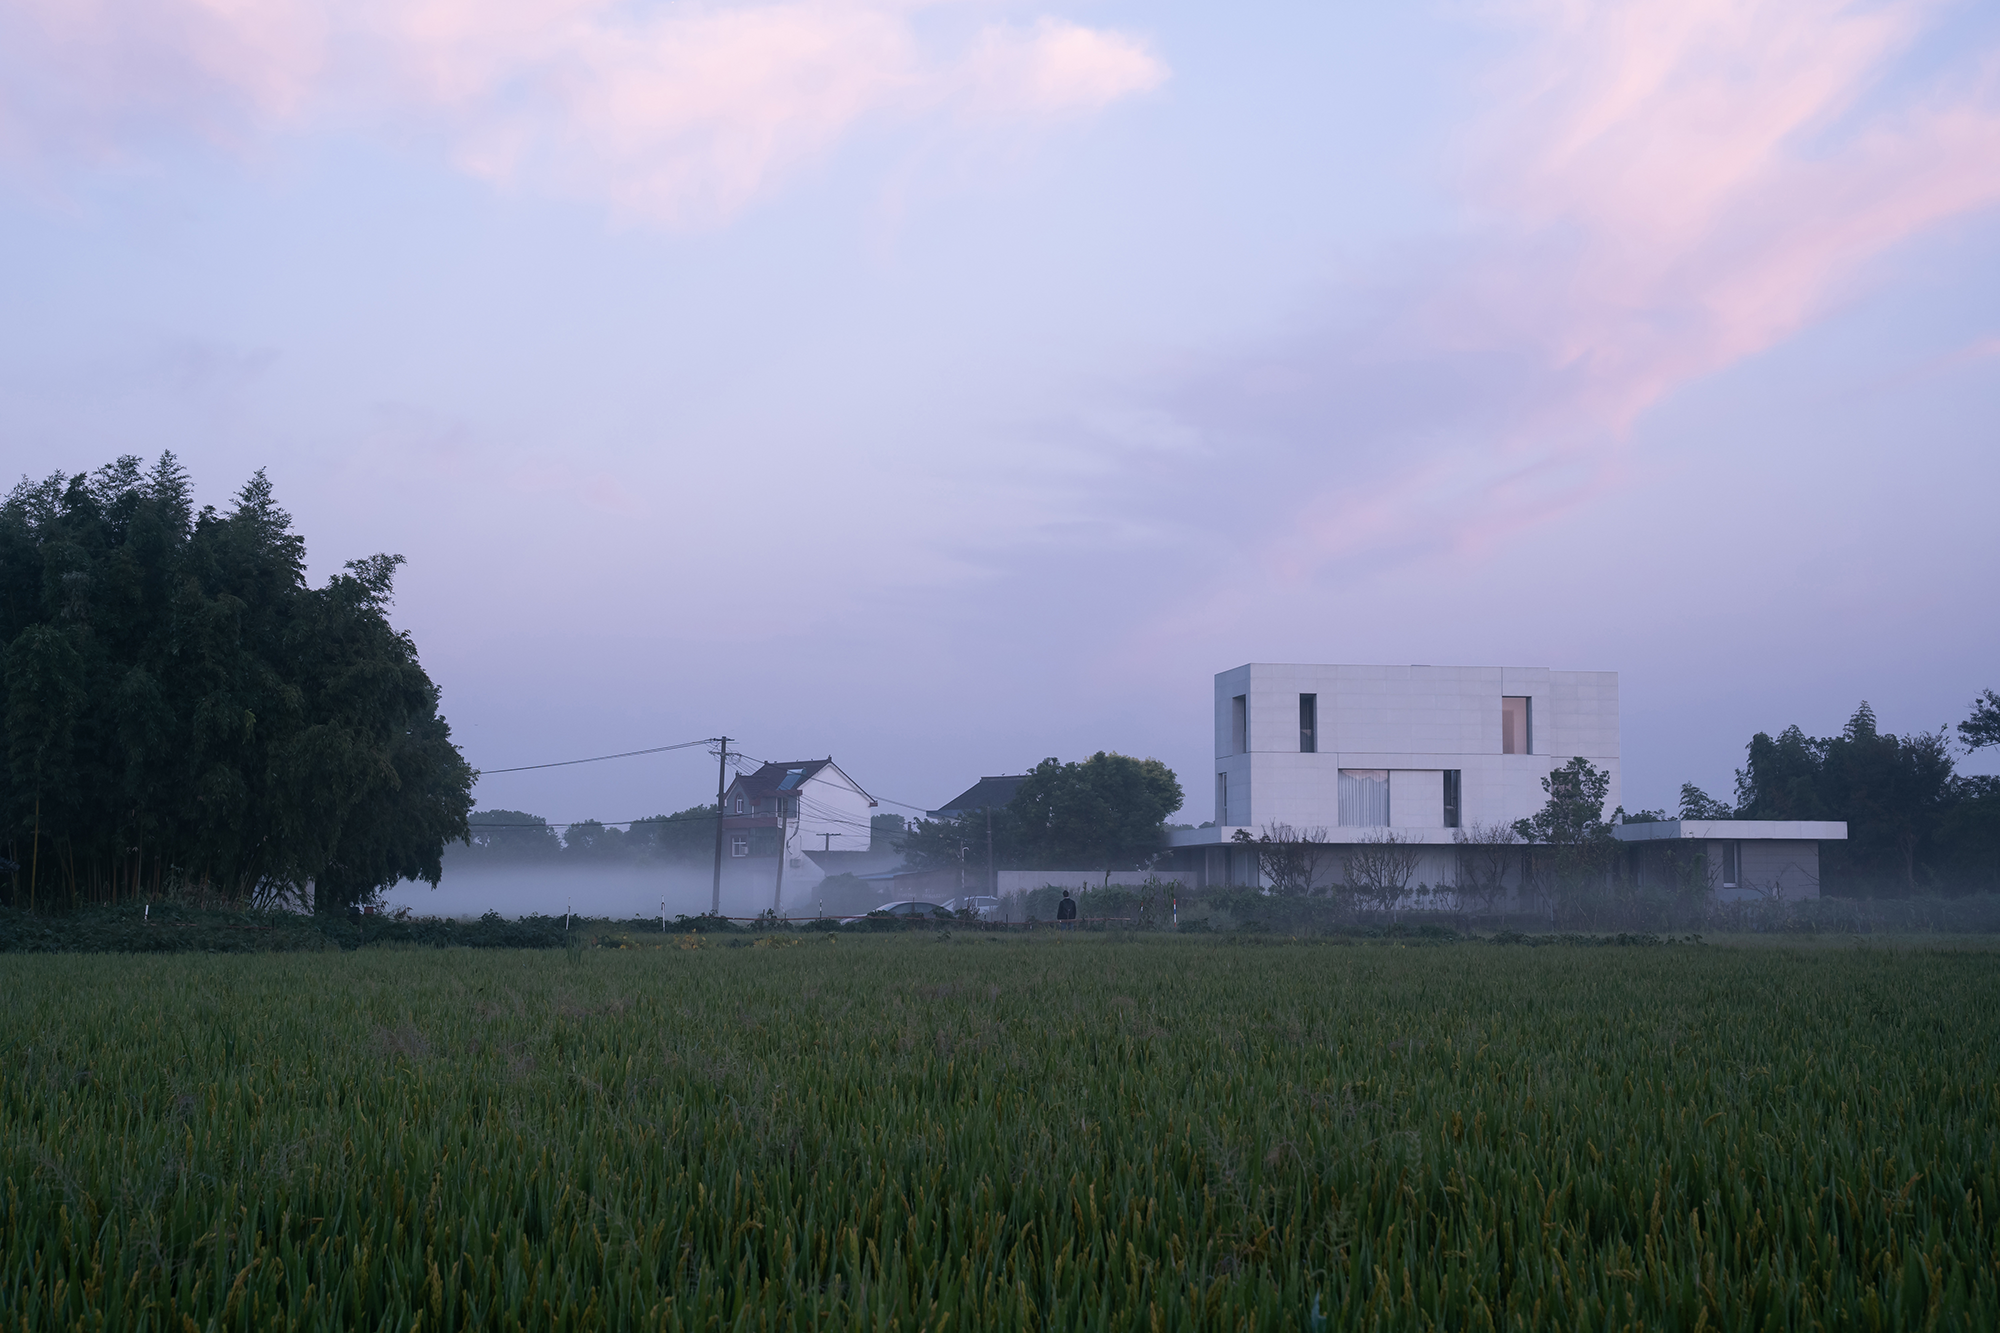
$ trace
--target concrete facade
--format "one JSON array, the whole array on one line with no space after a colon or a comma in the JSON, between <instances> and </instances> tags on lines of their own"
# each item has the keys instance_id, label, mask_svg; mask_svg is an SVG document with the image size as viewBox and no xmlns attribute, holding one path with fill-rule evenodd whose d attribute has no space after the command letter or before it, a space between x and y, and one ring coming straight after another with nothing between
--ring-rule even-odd
<instances>
[{"instance_id":1,"label":"concrete facade","mask_svg":"<svg viewBox=\"0 0 2000 1333\"><path fill-rule=\"evenodd\" d=\"M1327 831L1327 841L1351 841L1367 835L1369 825L1341 821L1340 772L1386 773L1389 825L1426 843L1450 844L1453 828L1509 823L1535 814L1546 801L1541 779L1573 757L1582 756L1611 775L1607 809L1619 804L1619 704L1616 672L1557 671L1550 668L1247 664L1215 676L1213 829L1195 830L1186 843L1225 842L1237 827L1257 831L1274 823ZM1527 699L1528 726L1522 753L1503 753L1503 698ZM1313 696L1316 727L1307 752L1301 726L1301 696ZM1446 818L1445 785L1448 772L1458 773L1459 803L1455 824Z\"/></svg>"},{"instance_id":2,"label":"concrete facade","mask_svg":"<svg viewBox=\"0 0 2000 1333\"><path fill-rule=\"evenodd\" d=\"M1820 897L1819 842L1846 839L1848 826L1841 821L1669 820L1617 826L1612 835L1629 847L1627 871L1640 885L1681 883L1705 889L1719 901L1773 901Z\"/></svg>"}]
</instances>

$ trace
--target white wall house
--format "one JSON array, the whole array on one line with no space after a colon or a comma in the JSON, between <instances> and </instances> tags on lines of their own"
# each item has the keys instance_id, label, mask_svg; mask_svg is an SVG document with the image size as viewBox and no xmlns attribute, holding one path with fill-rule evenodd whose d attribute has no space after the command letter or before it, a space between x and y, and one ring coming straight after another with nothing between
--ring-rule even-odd
<instances>
[{"instance_id":1,"label":"white wall house","mask_svg":"<svg viewBox=\"0 0 2000 1333\"><path fill-rule=\"evenodd\" d=\"M722 820L726 879L733 885L755 885L769 882L762 906L781 906L780 895L785 901L804 900L825 873L806 853L810 851L867 850L870 844L870 816L877 803L829 758L764 764L755 771L737 776L726 790Z\"/></svg>"}]
</instances>

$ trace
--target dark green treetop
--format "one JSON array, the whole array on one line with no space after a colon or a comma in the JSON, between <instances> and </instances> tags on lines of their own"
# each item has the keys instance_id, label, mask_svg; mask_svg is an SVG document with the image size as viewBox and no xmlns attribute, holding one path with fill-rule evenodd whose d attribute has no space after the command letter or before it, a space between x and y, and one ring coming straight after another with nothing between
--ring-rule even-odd
<instances>
[{"instance_id":1,"label":"dark green treetop","mask_svg":"<svg viewBox=\"0 0 2000 1333\"><path fill-rule=\"evenodd\" d=\"M322 907L358 901L403 878L438 880L444 843L465 837L473 773L454 745L412 641L387 618L399 556L379 555L352 562L318 589L305 582L304 545L261 470L242 488L228 512L193 508L187 475L170 453L148 470L129 455L92 473L22 482L0 504L0 717L4 718L6 761L0 780L0 832L21 864L37 864L42 899L103 897L180 886L232 901L310 900Z\"/></svg>"}]
</instances>

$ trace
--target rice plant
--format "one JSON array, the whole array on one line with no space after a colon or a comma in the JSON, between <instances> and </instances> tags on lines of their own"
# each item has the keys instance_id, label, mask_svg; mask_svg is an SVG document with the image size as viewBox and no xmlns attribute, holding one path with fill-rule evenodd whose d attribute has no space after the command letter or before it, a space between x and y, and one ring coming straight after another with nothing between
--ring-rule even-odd
<instances>
[{"instance_id":1,"label":"rice plant","mask_svg":"<svg viewBox=\"0 0 2000 1333\"><path fill-rule=\"evenodd\" d=\"M682 935L655 949L516 952L415 949L282 955L0 958L0 1318L38 1328L1616 1328L1992 1328L2000 1318L2000 954L1984 949L1412 946L1036 935L805 938L759 949Z\"/></svg>"}]
</instances>

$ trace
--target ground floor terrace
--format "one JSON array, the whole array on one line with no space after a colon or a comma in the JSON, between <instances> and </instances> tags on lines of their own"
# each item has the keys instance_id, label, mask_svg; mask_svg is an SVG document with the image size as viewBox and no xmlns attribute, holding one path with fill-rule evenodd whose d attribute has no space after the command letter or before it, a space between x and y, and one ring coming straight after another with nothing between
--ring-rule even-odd
<instances>
[{"instance_id":1,"label":"ground floor terrace","mask_svg":"<svg viewBox=\"0 0 2000 1333\"><path fill-rule=\"evenodd\" d=\"M1443 892L1482 899L1488 906L1522 906L1546 888L1546 879L1575 865L1562 850L1529 844L1503 830L1340 828L1324 841L1279 841L1266 831L1228 826L1173 831L1158 873L1197 888L1233 886L1315 892L1361 885L1391 903L1408 903ZM1820 894L1819 851L1821 842L1845 840L1846 824L1835 821L1668 820L1615 826L1612 846L1593 866L1594 873L1642 888L1727 901L1816 899Z\"/></svg>"}]
</instances>

